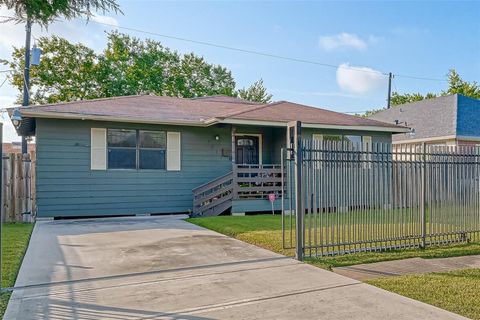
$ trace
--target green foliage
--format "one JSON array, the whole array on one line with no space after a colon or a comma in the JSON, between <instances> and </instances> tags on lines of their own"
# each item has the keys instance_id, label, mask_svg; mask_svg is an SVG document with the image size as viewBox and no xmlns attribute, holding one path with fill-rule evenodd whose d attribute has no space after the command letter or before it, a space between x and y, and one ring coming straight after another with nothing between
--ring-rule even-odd
<instances>
[{"instance_id":1,"label":"green foliage","mask_svg":"<svg viewBox=\"0 0 480 320\"><path fill-rule=\"evenodd\" d=\"M116 32L108 33L108 41L106 49L101 53L96 53L91 49L81 44L73 44L65 39L53 36L40 38L37 45L43 51L41 65L31 67L31 104L39 104L118 96L141 94L152 94L191 98L200 96L217 95L237 96L234 80L230 71L221 66L208 63L204 58L191 53L182 55L163 46L160 42L148 39L143 40ZM23 84L23 48L15 48L10 66L14 71L10 82L21 91ZM253 84L254 89L250 90L249 99L262 99L261 103L270 98L261 81Z\"/></svg>"},{"instance_id":2,"label":"green foliage","mask_svg":"<svg viewBox=\"0 0 480 320\"><path fill-rule=\"evenodd\" d=\"M57 17L62 17L66 19L71 19L83 16L90 17L97 11L104 12L110 11L117 12L121 12L120 8L116 0L84 0L80 1L62 0L0 0L0 5L5 5L9 9L14 11L14 17L10 18L4 18L2 22L8 22L13 21L17 23L21 23L29 20L34 23L37 23L45 27Z\"/></svg>"},{"instance_id":3,"label":"green foliage","mask_svg":"<svg viewBox=\"0 0 480 320\"><path fill-rule=\"evenodd\" d=\"M98 90L98 84L96 75L98 71L97 57L94 51L83 45L79 44L72 44L65 39L54 36L50 38L43 37L39 39L38 45L42 50L44 54L40 66L31 66L30 77L30 90L32 103L49 103L61 101L68 101L82 99L96 98L100 97ZM23 86L24 48L15 48L13 54L13 60L10 66L14 71L10 82L21 92Z\"/></svg>"},{"instance_id":4,"label":"green foliage","mask_svg":"<svg viewBox=\"0 0 480 320\"><path fill-rule=\"evenodd\" d=\"M282 244L282 224L281 215L263 214L264 215L234 216L222 216L199 218L191 218L186 221L215 231L281 254L289 256L293 255L293 249L283 249ZM396 260L416 257L427 258L441 258L480 254L480 242L472 242L470 243L463 243L446 246L430 246L425 249L395 250L383 252L368 252L345 255L318 257L320 258L310 258L305 261L320 268L331 269L335 267L348 266L357 264ZM287 243L289 240L290 235L287 235Z\"/></svg>"},{"instance_id":5,"label":"green foliage","mask_svg":"<svg viewBox=\"0 0 480 320\"><path fill-rule=\"evenodd\" d=\"M264 103L270 103L272 100L272 95L268 94L267 90L264 86L263 81L263 79L260 79L249 87L250 88L244 88L239 90L238 93L238 97L239 97L246 100L259 102Z\"/></svg>"},{"instance_id":6,"label":"green foliage","mask_svg":"<svg viewBox=\"0 0 480 320\"><path fill-rule=\"evenodd\" d=\"M480 284L480 268L438 273L432 273L381 278L367 281L368 283L398 294L412 298L464 316L473 319L480 319L480 292L479 288Z\"/></svg>"},{"instance_id":7,"label":"green foliage","mask_svg":"<svg viewBox=\"0 0 480 320\"><path fill-rule=\"evenodd\" d=\"M366 113L360 114L356 114L354 115L359 116L367 118L377 113L378 112L385 110L387 109L385 108L378 108L380 109L375 109L364 112Z\"/></svg>"},{"instance_id":8,"label":"green foliage","mask_svg":"<svg viewBox=\"0 0 480 320\"><path fill-rule=\"evenodd\" d=\"M415 93L411 94L408 93L404 94L400 94L397 92L393 92L391 98L391 105L394 106L423 100L436 97L438 95L432 94L434 93L429 93L425 96L419 93Z\"/></svg>"},{"instance_id":9,"label":"green foliage","mask_svg":"<svg viewBox=\"0 0 480 320\"><path fill-rule=\"evenodd\" d=\"M438 94L434 93L428 93L424 95L420 93L407 93L401 94L397 92L393 92L391 98L391 106L397 106L403 104L408 103L434 98L440 96L450 95L455 94L461 94L465 96L477 99L480 99L480 86L476 81L470 82L464 81L460 76L454 69L450 69L447 75L448 83L448 89ZM385 109L374 109L376 110L367 111L363 116L368 117Z\"/></svg>"},{"instance_id":10,"label":"green foliage","mask_svg":"<svg viewBox=\"0 0 480 320\"><path fill-rule=\"evenodd\" d=\"M410 93L400 94L397 92L393 92L391 102L392 106L419 101L426 99L434 98L440 96L450 95L455 94L461 94L465 96L473 98L480 99L480 85L475 81L470 83L465 81L461 79L460 75L452 68L447 75L449 85L448 89L438 94L432 93L427 93L425 96L419 93L415 93L409 94Z\"/></svg>"},{"instance_id":11,"label":"green foliage","mask_svg":"<svg viewBox=\"0 0 480 320\"><path fill-rule=\"evenodd\" d=\"M32 230L34 225L33 224L15 223L3 223L2 236L2 288L15 286L14 285L24 255L26 251ZM0 297L0 318L2 318L8 303L11 294L8 292L3 292Z\"/></svg>"},{"instance_id":12,"label":"green foliage","mask_svg":"<svg viewBox=\"0 0 480 320\"><path fill-rule=\"evenodd\" d=\"M480 85L475 81L470 83L462 80L458 73L453 69L451 69L448 74L449 88L445 91L442 92L442 95L461 94L473 98L480 99Z\"/></svg>"}]
</instances>

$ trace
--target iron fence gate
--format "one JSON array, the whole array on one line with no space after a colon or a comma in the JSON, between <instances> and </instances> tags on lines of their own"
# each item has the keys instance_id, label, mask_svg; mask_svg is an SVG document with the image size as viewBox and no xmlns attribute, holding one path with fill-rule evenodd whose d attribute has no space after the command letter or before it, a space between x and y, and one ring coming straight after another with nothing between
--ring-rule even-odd
<instances>
[{"instance_id":1,"label":"iron fence gate","mask_svg":"<svg viewBox=\"0 0 480 320\"><path fill-rule=\"evenodd\" d=\"M282 220L283 228L283 244L285 248L294 248L297 242L301 242L299 249L302 255L315 256L418 247L476 240L480 239L480 148L473 146L451 146L395 145L379 143L367 144L353 144L347 141L327 141L303 140L298 147L299 153L297 158L293 147L284 152L285 192ZM301 164L297 168L299 177L294 176L298 158ZM295 187L296 180L300 184L299 193ZM296 234L296 230L301 230L300 239Z\"/></svg>"}]
</instances>

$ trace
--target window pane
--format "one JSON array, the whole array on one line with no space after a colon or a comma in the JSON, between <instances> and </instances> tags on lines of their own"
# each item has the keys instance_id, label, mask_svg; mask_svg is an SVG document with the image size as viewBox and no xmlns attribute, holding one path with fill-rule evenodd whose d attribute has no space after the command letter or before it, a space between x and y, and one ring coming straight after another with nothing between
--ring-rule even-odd
<instances>
[{"instance_id":1,"label":"window pane","mask_svg":"<svg viewBox=\"0 0 480 320\"><path fill-rule=\"evenodd\" d=\"M136 131L134 130L112 129L108 129L107 139L108 143L108 147L131 147L135 148L136 146Z\"/></svg>"},{"instance_id":2,"label":"window pane","mask_svg":"<svg viewBox=\"0 0 480 320\"><path fill-rule=\"evenodd\" d=\"M108 148L108 169L136 169L136 150L134 149L112 148Z\"/></svg>"},{"instance_id":3,"label":"window pane","mask_svg":"<svg viewBox=\"0 0 480 320\"><path fill-rule=\"evenodd\" d=\"M141 148L139 157L140 159L139 168L142 169L165 169L165 150L156 150L142 149Z\"/></svg>"},{"instance_id":4,"label":"window pane","mask_svg":"<svg viewBox=\"0 0 480 320\"><path fill-rule=\"evenodd\" d=\"M250 139L245 138L241 139L238 139L237 141L237 145L240 146L253 146L254 144L254 143L253 139Z\"/></svg>"},{"instance_id":5,"label":"window pane","mask_svg":"<svg viewBox=\"0 0 480 320\"><path fill-rule=\"evenodd\" d=\"M340 141L342 140L342 136L340 135L323 135L323 141Z\"/></svg>"},{"instance_id":6,"label":"window pane","mask_svg":"<svg viewBox=\"0 0 480 320\"><path fill-rule=\"evenodd\" d=\"M140 131L140 148L156 148L165 149L166 147L166 133L163 131Z\"/></svg>"},{"instance_id":7,"label":"window pane","mask_svg":"<svg viewBox=\"0 0 480 320\"><path fill-rule=\"evenodd\" d=\"M361 144L362 140L362 138L361 136L351 135L346 135L345 137L344 135L344 140L353 144L355 145L359 144L357 145Z\"/></svg>"}]
</instances>

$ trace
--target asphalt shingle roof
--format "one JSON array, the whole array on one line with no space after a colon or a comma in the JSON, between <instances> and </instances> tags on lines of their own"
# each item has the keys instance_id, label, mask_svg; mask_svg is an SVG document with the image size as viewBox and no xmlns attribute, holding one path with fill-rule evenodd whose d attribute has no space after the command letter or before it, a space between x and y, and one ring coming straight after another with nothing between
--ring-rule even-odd
<instances>
[{"instance_id":1,"label":"asphalt shingle roof","mask_svg":"<svg viewBox=\"0 0 480 320\"><path fill-rule=\"evenodd\" d=\"M162 123L169 122L187 123L202 125L228 119L265 121L285 123L291 121L298 120L305 123L329 125L354 126L372 126L390 128L398 128L392 122L388 123L345 114L284 101L267 104L263 104L225 96L215 96L189 99L173 97L146 95L137 95L99 99L26 107L21 107L21 113L26 117L47 117L78 118L84 116L97 117L108 120L108 118L127 119L140 122L145 121Z\"/></svg>"},{"instance_id":2,"label":"asphalt shingle roof","mask_svg":"<svg viewBox=\"0 0 480 320\"><path fill-rule=\"evenodd\" d=\"M393 123L397 120L404 125L415 129L415 139L419 139L439 137L456 135L457 125L457 94L445 96L400 105L377 113L368 118L376 120ZM407 138L403 135L395 135L393 138L394 141L406 140Z\"/></svg>"}]
</instances>

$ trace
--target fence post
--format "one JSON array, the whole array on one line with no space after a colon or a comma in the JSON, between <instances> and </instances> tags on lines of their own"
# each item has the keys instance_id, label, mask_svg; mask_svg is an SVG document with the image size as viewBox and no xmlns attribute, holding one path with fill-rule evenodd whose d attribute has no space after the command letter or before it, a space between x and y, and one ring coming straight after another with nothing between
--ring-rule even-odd
<instances>
[{"instance_id":1,"label":"fence post","mask_svg":"<svg viewBox=\"0 0 480 320\"><path fill-rule=\"evenodd\" d=\"M421 231L421 240L420 247L425 250L426 247L426 192L426 170L427 172L426 164L427 166L426 159L426 145L424 141L422 144L422 151L421 174L421 226L422 230Z\"/></svg>"},{"instance_id":2,"label":"fence post","mask_svg":"<svg viewBox=\"0 0 480 320\"><path fill-rule=\"evenodd\" d=\"M301 123L300 121L290 122L287 129L294 131L289 133L291 141L288 143L293 143L293 151L295 159L294 164L294 174L295 196L296 226L296 243L295 258L300 261L303 261L304 255L304 226L303 215L304 215L302 199L302 146Z\"/></svg>"}]
</instances>

